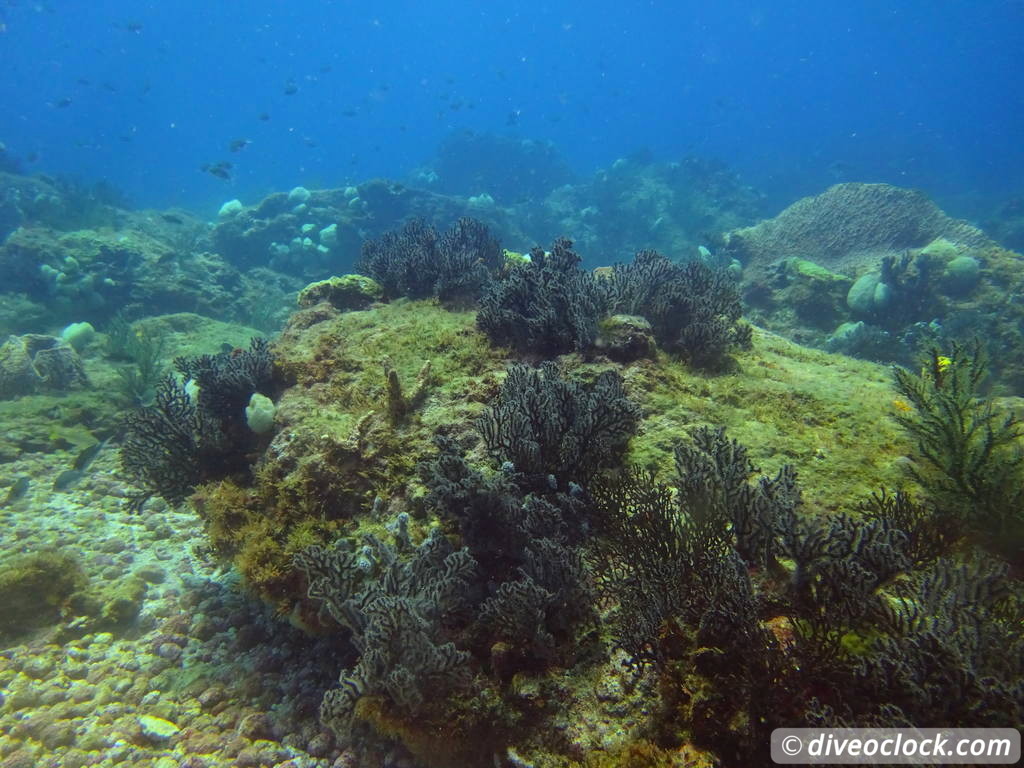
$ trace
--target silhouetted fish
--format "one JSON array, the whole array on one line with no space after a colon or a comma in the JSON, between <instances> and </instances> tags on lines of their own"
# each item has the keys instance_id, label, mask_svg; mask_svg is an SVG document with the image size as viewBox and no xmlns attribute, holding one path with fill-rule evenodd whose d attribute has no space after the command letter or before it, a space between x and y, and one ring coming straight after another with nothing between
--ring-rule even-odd
<instances>
[{"instance_id":1,"label":"silhouetted fish","mask_svg":"<svg viewBox=\"0 0 1024 768\"><path fill-rule=\"evenodd\" d=\"M213 164L205 164L199 169L223 180L231 180L231 170L234 166L229 162L223 161Z\"/></svg>"},{"instance_id":2,"label":"silhouetted fish","mask_svg":"<svg viewBox=\"0 0 1024 768\"><path fill-rule=\"evenodd\" d=\"M165 221L172 224L181 225L185 222L183 219L177 216L170 214L163 213L165 214L160 214L160 218Z\"/></svg>"},{"instance_id":3,"label":"silhouetted fish","mask_svg":"<svg viewBox=\"0 0 1024 768\"><path fill-rule=\"evenodd\" d=\"M298 86L294 81L290 80L286 84L283 91L284 95L293 95L298 92Z\"/></svg>"},{"instance_id":4,"label":"silhouetted fish","mask_svg":"<svg viewBox=\"0 0 1024 768\"><path fill-rule=\"evenodd\" d=\"M104 440L93 444L87 447L80 452L73 463L73 469L81 472L85 472L94 460L107 445L110 440L110 436Z\"/></svg>"},{"instance_id":5,"label":"silhouetted fish","mask_svg":"<svg viewBox=\"0 0 1024 768\"><path fill-rule=\"evenodd\" d=\"M237 152L243 149L251 143L250 139L241 138L232 140L229 144L229 150L232 152Z\"/></svg>"},{"instance_id":6,"label":"silhouetted fish","mask_svg":"<svg viewBox=\"0 0 1024 768\"><path fill-rule=\"evenodd\" d=\"M29 489L31 483L29 477L23 475L12 484L4 501L5 506L10 505L24 497Z\"/></svg>"},{"instance_id":7,"label":"silhouetted fish","mask_svg":"<svg viewBox=\"0 0 1024 768\"><path fill-rule=\"evenodd\" d=\"M60 473L55 480L52 487L56 491L66 491L75 485L85 474L84 472L76 469L68 469Z\"/></svg>"},{"instance_id":8,"label":"silhouetted fish","mask_svg":"<svg viewBox=\"0 0 1024 768\"><path fill-rule=\"evenodd\" d=\"M269 113L265 112L261 112L257 118L261 121L269 121L270 117Z\"/></svg>"}]
</instances>

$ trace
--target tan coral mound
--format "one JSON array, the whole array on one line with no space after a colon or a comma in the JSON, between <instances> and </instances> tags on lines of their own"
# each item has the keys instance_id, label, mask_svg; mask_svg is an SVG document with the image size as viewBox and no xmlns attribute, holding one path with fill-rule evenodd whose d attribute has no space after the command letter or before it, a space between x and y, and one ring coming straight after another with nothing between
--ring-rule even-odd
<instances>
[{"instance_id":1,"label":"tan coral mound","mask_svg":"<svg viewBox=\"0 0 1024 768\"><path fill-rule=\"evenodd\" d=\"M901 253L907 249L923 247L937 238L944 238L953 243L976 248L990 247L995 244L983 233L966 222L949 217L921 192L883 184L846 183L834 185L817 196L804 198L791 205L774 218L750 227L735 230L727 235L727 253L748 265L760 265L791 257L807 259L834 270L843 271L867 264L874 265L883 257Z\"/></svg>"}]
</instances>

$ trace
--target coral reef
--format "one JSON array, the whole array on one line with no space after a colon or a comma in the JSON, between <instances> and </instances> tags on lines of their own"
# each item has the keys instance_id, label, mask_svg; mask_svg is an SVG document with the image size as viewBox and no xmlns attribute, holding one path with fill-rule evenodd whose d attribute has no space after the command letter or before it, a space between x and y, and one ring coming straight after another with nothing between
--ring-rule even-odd
<instances>
[{"instance_id":1,"label":"coral reef","mask_svg":"<svg viewBox=\"0 0 1024 768\"><path fill-rule=\"evenodd\" d=\"M651 157L639 154L618 159L607 168L599 169L591 178L556 187L537 205L518 207L515 212L521 226L540 242L546 242L570 233L590 267L615 263L627 255L649 247L673 255L696 255L700 246L717 246L721 233L753 223L764 214L762 198L752 189L744 185L736 174L719 162L692 156L673 162L657 162ZM510 243L524 241L502 238Z\"/></svg>"},{"instance_id":2,"label":"coral reef","mask_svg":"<svg viewBox=\"0 0 1024 768\"><path fill-rule=\"evenodd\" d=\"M750 327L739 322L742 310L735 280L725 270L715 270L698 261L676 264L654 251L640 251L631 263L617 265L605 286L612 311L644 316L651 323L655 338L663 349L680 354L686 361L698 368L722 368L729 351L735 347L749 347L751 339Z\"/></svg>"},{"instance_id":3,"label":"coral reef","mask_svg":"<svg viewBox=\"0 0 1024 768\"><path fill-rule=\"evenodd\" d=\"M41 392L62 392L72 388L86 386L88 381L82 361L73 347L62 339L38 334L27 334L19 337L11 336L0 347L0 400Z\"/></svg>"},{"instance_id":4,"label":"coral reef","mask_svg":"<svg viewBox=\"0 0 1024 768\"><path fill-rule=\"evenodd\" d=\"M530 261L513 265L497 280L490 284L481 299L477 323L495 344L512 346L516 351L549 356L590 347L596 338L598 322L605 313L606 299L599 279L579 268L580 258L572 248L572 242L563 238L555 241L549 254L538 248L532 249Z\"/></svg>"},{"instance_id":5,"label":"coral reef","mask_svg":"<svg viewBox=\"0 0 1024 768\"><path fill-rule=\"evenodd\" d=\"M425 766L484 764L514 753L536 763L586 764L636 752L655 765L704 748L735 764L756 764L754 749L773 724L842 717L858 723L880 715L870 706L876 679L849 685L864 657L884 665L883 641L913 642L912 633L888 629L885 607L902 578L919 579L955 548L937 539L929 511L888 495L862 521L851 512L880 482L895 488L899 456L909 449L894 423L890 375L880 368L800 348L759 330L755 348L735 350L736 366L718 376L699 375L676 356L657 351L627 365L573 353L539 369L513 365L475 327L475 316L428 300L380 303L344 312L324 302L298 310L274 350L285 388L277 399L276 431L255 470L200 484L194 497L215 553L235 563L246 585L294 621L321 632L341 624L332 652L345 672L323 709L343 745L373 756L403 747ZM475 565L457 589L458 604L431 603L428 585L442 584L444 568L423 568L422 589L412 587L420 545L434 540L447 556L462 548ZM678 443L681 426L724 422L741 443L714 429L692 428L693 442ZM677 461L673 485L660 486L654 471ZM1007 690L1005 672L978 664L999 679L993 700ZM574 435L573 425L593 422L609 430ZM328 602L307 589L319 572ZM557 727L566 717L579 724L565 733ZM602 732L601 718L612 718L617 728ZM631 460L643 469L613 473ZM800 466L802 489L786 464ZM770 469L753 480L754 464ZM1001 596L987 610L1004 610ZM821 606L836 605L834 621ZM601 599L591 590L596 573Z\"/></svg>"},{"instance_id":6,"label":"coral reef","mask_svg":"<svg viewBox=\"0 0 1024 768\"><path fill-rule=\"evenodd\" d=\"M636 428L640 415L640 409L626 397L620 376L615 371L605 371L588 387L562 378L555 363L547 362L537 369L522 365L511 366L499 393L481 418L480 429L489 453L500 463L508 462L515 471L527 475L539 487L585 482L599 470L615 464Z\"/></svg>"},{"instance_id":7,"label":"coral reef","mask_svg":"<svg viewBox=\"0 0 1024 768\"><path fill-rule=\"evenodd\" d=\"M169 375L158 386L153 405L138 409L127 416L125 436L121 449L121 464L126 475L143 489L131 502L133 508L140 509L151 496L158 495L171 505L179 504L204 480L229 474L246 466L245 453L258 438L246 425L246 407L253 392L270 391L274 360L264 339L253 338L248 350L175 359L175 367L186 380L185 385Z\"/></svg>"},{"instance_id":8,"label":"coral reef","mask_svg":"<svg viewBox=\"0 0 1024 768\"><path fill-rule=\"evenodd\" d=\"M922 193L882 184L845 183L832 186L822 194L797 201L773 219L763 221L755 226L734 230L727 235L725 251L748 266L770 264L780 259L794 257L807 259L833 270L841 270L874 263L884 256L901 255L906 249L923 247L940 236L958 244L979 248L992 247L992 241L971 225L948 217Z\"/></svg>"},{"instance_id":9,"label":"coral reef","mask_svg":"<svg viewBox=\"0 0 1024 768\"><path fill-rule=\"evenodd\" d=\"M385 298L392 299L404 296L416 299L433 296L445 302L473 302L489 280L505 264L501 248L484 224L474 219L463 217L452 228L440 234L422 219L412 219L399 231L386 233L376 240L363 242L361 257L355 268L374 279L381 285Z\"/></svg>"},{"instance_id":10,"label":"coral reef","mask_svg":"<svg viewBox=\"0 0 1024 768\"><path fill-rule=\"evenodd\" d=\"M906 401L894 418L910 434L916 445L916 452L907 468L910 475L924 490L933 503L962 519L1013 557L1024 538L1024 516L1021 511L1021 500L1024 488L1024 431L1015 411L998 408L992 400L981 398L981 388L987 373L987 358L980 343L976 341L971 347L954 344L947 358L934 348L924 361L919 375L898 367L894 368L895 388Z\"/></svg>"},{"instance_id":11,"label":"coral reef","mask_svg":"<svg viewBox=\"0 0 1024 768\"><path fill-rule=\"evenodd\" d=\"M433 165L430 186L447 193L469 196L487 194L500 204L505 205L540 198L555 188L572 181L572 174L566 161L550 142L511 138L492 134L468 132L451 133L440 145Z\"/></svg>"},{"instance_id":12,"label":"coral reef","mask_svg":"<svg viewBox=\"0 0 1024 768\"><path fill-rule=\"evenodd\" d=\"M471 216L483 222L502 240L527 241L516 221L502 208L473 206L469 200L378 179L355 186L334 189L306 190L301 199L282 192L271 195L255 205L233 208L220 217L211 235L215 251L229 263L244 272L258 265L267 265L277 272L298 276L307 281L354 271L363 241L378 237L412 219L422 219L429 226L446 226L462 217Z\"/></svg>"},{"instance_id":13,"label":"coral reef","mask_svg":"<svg viewBox=\"0 0 1024 768\"><path fill-rule=\"evenodd\" d=\"M929 346L949 347L953 342L966 343L976 336L986 339L992 360L993 381L1005 392L1021 393L1024 377L1019 362L1021 309L1011 298L1020 282L1020 256L997 246L979 230L948 217L919 193L881 185L843 184L813 198L802 199L774 219L728 234L729 245L721 253L746 260L742 288L747 317L757 325L781 333L799 342L868 359L910 365Z\"/></svg>"}]
</instances>

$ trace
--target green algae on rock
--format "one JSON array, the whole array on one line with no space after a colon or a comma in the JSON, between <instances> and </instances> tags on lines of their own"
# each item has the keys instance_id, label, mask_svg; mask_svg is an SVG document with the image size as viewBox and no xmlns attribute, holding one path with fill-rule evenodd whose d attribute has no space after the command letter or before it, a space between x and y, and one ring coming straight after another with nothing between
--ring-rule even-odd
<instances>
[{"instance_id":1,"label":"green algae on rock","mask_svg":"<svg viewBox=\"0 0 1024 768\"><path fill-rule=\"evenodd\" d=\"M342 311L367 309L371 304L382 299L384 291L377 282L369 277L357 274L347 274L312 283L306 286L298 295L297 303L300 308L307 308L323 301Z\"/></svg>"}]
</instances>

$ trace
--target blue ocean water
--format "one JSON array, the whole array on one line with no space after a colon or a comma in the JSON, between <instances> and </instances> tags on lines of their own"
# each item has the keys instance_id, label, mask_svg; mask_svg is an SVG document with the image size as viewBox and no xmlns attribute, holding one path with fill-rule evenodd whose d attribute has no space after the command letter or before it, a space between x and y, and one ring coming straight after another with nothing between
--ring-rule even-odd
<instances>
[{"instance_id":1,"label":"blue ocean water","mask_svg":"<svg viewBox=\"0 0 1024 768\"><path fill-rule=\"evenodd\" d=\"M303 2L79 2L6 0L1 11L0 140L28 171L108 180L138 206L181 206L207 212L232 196L248 202L292 185L337 186L377 176L401 178L430 161L443 137L462 129L553 141L582 175L640 149L667 160L690 154L716 157L738 171L777 208L837 181L881 181L922 188L953 211L967 216L1024 189L1024 4L1017 0L824 3L813 0L777 2L506 2L494 4L400 0L370 3L324 0ZM231 162L230 179L217 178L208 168Z\"/></svg>"}]
</instances>

